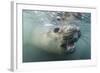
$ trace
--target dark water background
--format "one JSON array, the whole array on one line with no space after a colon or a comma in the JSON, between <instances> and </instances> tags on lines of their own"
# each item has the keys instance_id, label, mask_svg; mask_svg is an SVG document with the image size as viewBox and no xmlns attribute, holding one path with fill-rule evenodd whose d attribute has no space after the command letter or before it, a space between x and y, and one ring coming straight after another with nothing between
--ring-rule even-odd
<instances>
[{"instance_id":1,"label":"dark water background","mask_svg":"<svg viewBox=\"0 0 100 73\"><path fill-rule=\"evenodd\" d=\"M23 10L23 17L22 15L23 19L22 17L23 22L22 27L23 25L22 29L23 35L22 33L23 38L22 36L23 42L22 41L23 45L23 62L32 62L47 61L54 61L67 60L65 61L70 60L80 60L91 59L91 23L90 18L91 20L91 14L89 13L84 13L84 15L80 23L79 24L81 31L82 35L81 37L75 45L76 45L76 51L74 53L66 55L60 55L49 53L43 50L36 47L32 44L32 30L37 26L42 25L46 23L50 23L50 19L45 18L47 17L47 16L46 12L40 11L39 13L39 11Z\"/></svg>"}]
</instances>

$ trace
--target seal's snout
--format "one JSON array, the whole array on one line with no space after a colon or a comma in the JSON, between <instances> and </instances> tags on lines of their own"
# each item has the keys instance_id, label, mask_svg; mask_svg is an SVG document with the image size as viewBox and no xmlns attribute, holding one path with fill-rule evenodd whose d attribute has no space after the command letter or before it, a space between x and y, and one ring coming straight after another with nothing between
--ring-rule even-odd
<instances>
[{"instance_id":1,"label":"seal's snout","mask_svg":"<svg viewBox=\"0 0 100 73\"><path fill-rule=\"evenodd\" d=\"M81 33L79 29L78 32L77 30L74 34L73 32L73 36L74 42L78 41L79 37L80 39Z\"/></svg>"},{"instance_id":2,"label":"seal's snout","mask_svg":"<svg viewBox=\"0 0 100 73\"><path fill-rule=\"evenodd\" d=\"M67 28L64 30L68 30L64 32L65 34L63 36L63 41L61 45L61 46L66 52L67 53L73 53L75 50L75 44L79 39L81 37L81 33L79 28L75 26L76 27L71 26Z\"/></svg>"},{"instance_id":3,"label":"seal's snout","mask_svg":"<svg viewBox=\"0 0 100 73\"><path fill-rule=\"evenodd\" d=\"M61 29L57 27L58 28L54 28L54 32L56 33Z\"/></svg>"}]
</instances>

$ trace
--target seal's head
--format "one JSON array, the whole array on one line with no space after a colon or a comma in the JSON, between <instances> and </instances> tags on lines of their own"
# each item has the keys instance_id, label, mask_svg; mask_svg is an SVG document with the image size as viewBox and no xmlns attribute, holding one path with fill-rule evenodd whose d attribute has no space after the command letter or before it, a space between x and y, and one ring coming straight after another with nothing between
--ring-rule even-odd
<instances>
[{"instance_id":1,"label":"seal's head","mask_svg":"<svg viewBox=\"0 0 100 73\"><path fill-rule=\"evenodd\" d=\"M56 39L60 40L61 39L61 42L59 46L61 47L59 48L62 48L65 53L73 53L75 50L75 44L78 40L80 38L81 34L79 27L71 25L66 25L68 26L64 26L63 28L58 27L54 28L53 32L60 37L60 38L56 37Z\"/></svg>"},{"instance_id":2,"label":"seal's head","mask_svg":"<svg viewBox=\"0 0 100 73\"><path fill-rule=\"evenodd\" d=\"M61 36L60 40L62 38L60 46L64 51L64 52L69 53L71 53L75 51L75 44L78 40L80 38L81 34L79 26L78 26L74 24L70 24L71 21L72 23L72 21L77 19L81 19L81 17L80 13L69 13L66 12L62 13L57 13L57 17L56 18L60 25L59 27L54 28L54 30L53 30L55 34Z\"/></svg>"}]
</instances>

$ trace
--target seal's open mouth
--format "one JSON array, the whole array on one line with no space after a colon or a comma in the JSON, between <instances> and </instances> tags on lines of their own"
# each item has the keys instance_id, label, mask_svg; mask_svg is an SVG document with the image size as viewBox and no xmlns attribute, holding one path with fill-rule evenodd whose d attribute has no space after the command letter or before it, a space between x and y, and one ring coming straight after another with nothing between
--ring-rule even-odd
<instances>
[{"instance_id":1,"label":"seal's open mouth","mask_svg":"<svg viewBox=\"0 0 100 73\"><path fill-rule=\"evenodd\" d=\"M75 44L73 43L76 43L70 40L64 40L64 41L61 45L61 47L65 50L66 54L68 52L72 53L73 52L75 48Z\"/></svg>"},{"instance_id":2,"label":"seal's open mouth","mask_svg":"<svg viewBox=\"0 0 100 73\"><path fill-rule=\"evenodd\" d=\"M65 51L67 53L73 53L75 50L75 42L77 42L80 37L80 31L76 31L78 32L74 32L72 35L68 36L64 36L63 39L63 41L61 45L61 46Z\"/></svg>"}]
</instances>

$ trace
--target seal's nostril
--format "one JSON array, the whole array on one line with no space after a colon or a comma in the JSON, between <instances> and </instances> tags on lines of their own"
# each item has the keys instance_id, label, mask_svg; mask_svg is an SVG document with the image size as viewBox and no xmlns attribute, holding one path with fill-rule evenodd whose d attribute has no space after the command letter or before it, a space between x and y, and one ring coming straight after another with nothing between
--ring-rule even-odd
<instances>
[{"instance_id":1,"label":"seal's nostril","mask_svg":"<svg viewBox=\"0 0 100 73\"><path fill-rule=\"evenodd\" d=\"M56 34L59 30L58 26L57 28L54 28L54 31Z\"/></svg>"}]
</instances>

